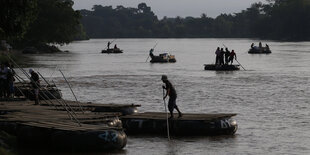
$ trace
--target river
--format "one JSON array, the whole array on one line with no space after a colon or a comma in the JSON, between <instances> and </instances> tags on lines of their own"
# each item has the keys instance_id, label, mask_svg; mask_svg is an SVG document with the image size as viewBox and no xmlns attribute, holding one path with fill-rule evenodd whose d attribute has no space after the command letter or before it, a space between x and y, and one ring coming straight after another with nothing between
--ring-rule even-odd
<instances>
[{"instance_id":1,"label":"river","mask_svg":"<svg viewBox=\"0 0 310 155\"><path fill-rule=\"evenodd\" d=\"M187 113L238 113L235 119L239 125L239 129L234 136L196 137L172 137L172 141L168 141L166 137L148 136L128 136L127 146L122 151L114 154L176 154L280 154L310 154L310 101L308 96L310 92L309 86L310 72L310 42L288 42L262 41L263 45L268 44L272 50L272 54L266 55L251 55L247 53L252 42L258 44L259 40L239 39L117 39L112 43L124 50L124 54L101 54L101 50L105 48L108 42L114 39L93 39L86 41L79 41L60 47L63 51L68 49L69 53L26 55L33 59L24 63L30 67L39 72L49 79L53 79L62 91L65 99L74 100L73 96L61 75L58 69L62 70L70 82L79 101L101 103L134 104L141 104L140 112L154 111L163 112L162 87L161 75L165 73L175 86L178 94L177 104L182 112ZM218 46L223 47L224 45L235 50L239 62L244 68L239 71L227 72L205 71L203 64L215 63L215 51ZM157 43L154 54L168 52L175 55L177 62L169 64L152 64L146 61L149 50Z\"/></svg>"}]
</instances>

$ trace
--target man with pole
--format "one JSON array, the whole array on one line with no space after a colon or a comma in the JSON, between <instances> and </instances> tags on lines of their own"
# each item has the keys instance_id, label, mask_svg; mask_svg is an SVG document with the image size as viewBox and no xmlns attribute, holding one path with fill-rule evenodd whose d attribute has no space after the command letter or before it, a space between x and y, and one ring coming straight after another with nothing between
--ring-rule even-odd
<instances>
[{"instance_id":1,"label":"man with pole","mask_svg":"<svg viewBox=\"0 0 310 155\"><path fill-rule=\"evenodd\" d=\"M164 84L165 82L165 86L163 86L163 89L166 89L166 93L163 97L164 101L168 95L169 96L168 107L170 113L170 117L168 118L172 119L174 117L173 114L173 110L175 109L177 110L179 114L178 118L182 117L182 114L179 109L177 105L176 106L176 102L177 94L175 89L171 83L168 79L166 75L162 75L161 81L162 80Z\"/></svg>"},{"instance_id":2,"label":"man with pole","mask_svg":"<svg viewBox=\"0 0 310 155\"><path fill-rule=\"evenodd\" d=\"M39 79L39 75L31 69L29 69L29 73L31 74L30 81L31 79L31 84L34 92L35 98L35 105L38 105L39 103L39 90L40 84Z\"/></svg>"}]
</instances>

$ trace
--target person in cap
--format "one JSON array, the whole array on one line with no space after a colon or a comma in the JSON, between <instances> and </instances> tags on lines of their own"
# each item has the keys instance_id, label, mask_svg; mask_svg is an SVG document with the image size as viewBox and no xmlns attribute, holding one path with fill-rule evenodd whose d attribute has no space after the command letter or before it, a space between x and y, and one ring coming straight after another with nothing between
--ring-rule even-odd
<instances>
[{"instance_id":1,"label":"person in cap","mask_svg":"<svg viewBox=\"0 0 310 155\"><path fill-rule=\"evenodd\" d=\"M31 74L30 81L31 79L31 83L35 97L35 105L38 105L39 103L39 89L40 85L39 78L38 74L31 69L29 69L29 73Z\"/></svg>"},{"instance_id":2,"label":"person in cap","mask_svg":"<svg viewBox=\"0 0 310 155\"><path fill-rule=\"evenodd\" d=\"M171 118L175 117L173 115L173 110L175 109L177 110L179 114L178 118L182 117L182 114L179 109L177 105L176 106L176 102L177 94L175 89L171 83L168 79L166 75L162 75L161 81L162 80L164 84L165 82L165 86L163 86L163 89L166 89L166 93L163 98L165 100L167 96L169 96L168 107L170 114L170 118Z\"/></svg>"}]
</instances>

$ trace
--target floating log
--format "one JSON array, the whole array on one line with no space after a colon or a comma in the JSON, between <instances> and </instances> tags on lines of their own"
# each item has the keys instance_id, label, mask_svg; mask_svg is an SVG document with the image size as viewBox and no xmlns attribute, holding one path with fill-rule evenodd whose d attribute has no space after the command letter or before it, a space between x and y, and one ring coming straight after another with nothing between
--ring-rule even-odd
<instances>
[{"instance_id":1,"label":"floating log","mask_svg":"<svg viewBox=\"0 0 310 155\"><path fill-rule=\"evenodd\" d=\"M180 136L210 135L233 135L237 131L238 127L237 122L230 117L236 116L236 114L183 114L182 118L177 118L169 119L169 129L171 135ZM122 123L125 130L127 134L155 134L166 135L167 131L166 117L166 113L146 112L148 113L141 113L130 115L125 116L121 116ZM174 115L177 116L177 114Z\"/></svg>"}]
</instances>

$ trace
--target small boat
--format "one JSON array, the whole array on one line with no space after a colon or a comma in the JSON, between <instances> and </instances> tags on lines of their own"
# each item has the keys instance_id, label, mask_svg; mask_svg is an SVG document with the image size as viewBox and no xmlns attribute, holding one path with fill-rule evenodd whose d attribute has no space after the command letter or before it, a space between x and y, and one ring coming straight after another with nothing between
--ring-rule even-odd
<instances>
[{"instance_id":1,"label":"small boat","mask_svg":"<svg viewBox=\"0 0 310 155\"><path fill-rule=\"evenodd\" d=\"M118 48L112 48L110 49L106 49L101 51L101 53L114 54L124 53L122 52L124 51Z\"/></svg>"},{"instance_id":2,"label":"small boat","mask_svg":"<svg viewBox=\"0 0 310 155\"><path fill-rule=\"evenodd\" d=\"M151 59L150 62L153 63L172 63L176 62L175 56L173 55L171 55L167 53L161 53L163 54L159 54L159 56L156 56L152 54L150 54Z\"/></svg>"},{"instance_id":3,"label":"small boat","mask_svg":"<svg viewBox=\"0 0 310 155\"><path fill-rule=\"evenodd\" d=\"M204 69L207 70L223 71L229 71L240 70L239 65L222 65L208 64L204 64Z\"/></svg>"},{"instance_id":4,"label":"small boat","mask_svg":"<svg viewBox=\"0 0 310 155\"><path fill-rule=\"evenodd\" d=\"M260 47L262 48L256 47L257 48L254 47L252 48L247 52L250 54L270 54L271 52L271 50L269 48L265 47Z\"/></svg>"}]
</instances>

